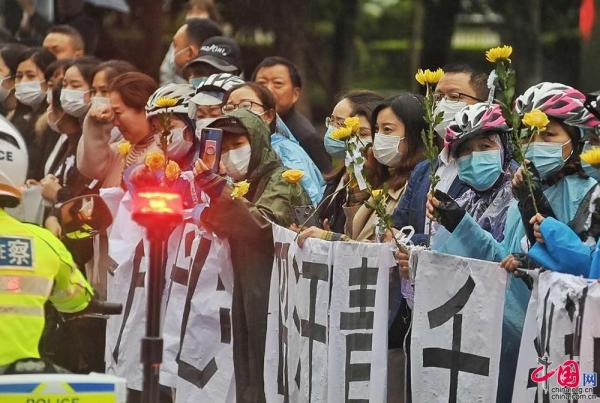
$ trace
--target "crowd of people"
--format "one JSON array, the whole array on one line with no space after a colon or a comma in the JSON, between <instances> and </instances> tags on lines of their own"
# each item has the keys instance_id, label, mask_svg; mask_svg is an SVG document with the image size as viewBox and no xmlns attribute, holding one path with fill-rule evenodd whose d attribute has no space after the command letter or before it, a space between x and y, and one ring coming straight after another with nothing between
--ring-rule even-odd
<instances>
[{"instance_id":1,"label":"crowd of people","mask_svg":"<svg viewBox=\"0 0 600 403\"><path fill-rule=\"evenodd\" d=\"M38 188L43 217L38 223L63 241L79 270L91 280L98 296L125 303L126 296L111 291L110 233L83 240L66 238L55 206L77 196L106 192L111 189L133 191L127 172L146 163L149 154L163 152L163 117L169 115L170 123L165 158L178 164L182 177L190 173L184 207L191 208L206 196L210 201L199 217L198 224L229 242L234 274L232 318L237 401L264 402L263 367L269 286L274 251L271 222L296 230L300 247L310 238L344 242L392 242L395 232L409 226L415 230L410 242L443 253L497 262L512 273L507 296L512 302L504 324L506 336L519 341L529 292L517 269L539 267L589 278L600 278L600 266L595 243L600 234L598 206L600 171L579 156L600 144L600 111L595 98L565 84L544 82L532 86L515 99L514 109L522 114L536 110L545 113L550 122L529 140L524 165L516 163L510 125L498 104L489 101L488 75L461 62L443 67L445 74L435 86L435 112L443 118L434 128L441 151L434 164L426 157L424 97L407 91L387 98L371 90L352 90L340 96L320 131L296 107L303 88L301 73L291 61L279 56L266 57L252 72L244 72L241 49L212 19L190 15L174 36L161 69L160 83L124 60L100 60L87 54L82 34L69 25L50 26L38 47L8 41L0 46L0 112L19 132L30 159L24 186L9 192L10 176L26 174L0 172L1 207L13 207L7 200ZM405 341L410 327L410 309L399 287L391 286L389 334L389 351L408 351ZM355 116L367 188L358 184L347 141L335 134ZM205 127L222 129L221 164L216 173L199 155ZM89 347L85 369L103 370L104 329L75 327L74 331L88 332L97 348ZM385 211L393 217L394 231L380 232L371 189L385 190ZM409 278L409 249L397 250L398 278ZM299 192L292 193L283 173L287 170L302 170ZM390 360L390 373L400 379L407 362ZM310 227L298 219L297 207L314 211ZM514 376L516 361L504 360L501 376ZM231 197L239 182L249 182L249 190L240 197ZM518 342L510 344L502 354L515 359ZM430 190L432 169L440 181ZM42 352L53 349L43 342Z\"/></svg>"}]
</instances>

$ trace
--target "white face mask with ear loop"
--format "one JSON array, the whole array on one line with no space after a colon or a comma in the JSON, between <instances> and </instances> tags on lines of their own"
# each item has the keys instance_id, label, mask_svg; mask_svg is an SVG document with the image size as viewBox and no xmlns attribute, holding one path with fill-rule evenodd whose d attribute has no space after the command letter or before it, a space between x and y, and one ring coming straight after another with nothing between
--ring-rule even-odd
<instances>
[{"instance_id":1,"label":"white face mask with ear loop","mask_svg":"<svg viewBox=\"0 0 600 403\"><path fill-rule=\"evenodd\" d=\"M251 156L251 147L249 143L240 147L223 153L221 160L225 168L226 173L236 181L243 179L247 174Z\"/></svg>"},{"instance_id":2,"label":"white face mask with ear loop","mask_svg":"<svg viewBox=\"0 0 600 403\"><path fill-rule=\"evenodd\" d=\"M375 133L373 145L373 150L374 156L378 162L389 167L394 167L399 164L403 157L402 153L399 150L400 143L406 139L406 136L402 137L392 135L388 135L380 133Z\"/></svg>"},{"instance_id":3,"label":"white face mask with ear loop","mask_svg":"<svg viewBox=\"0 0 600 403\"><path fill-rule=\"evenodd\" d=\"M46 92L42 91L41 84L46 81L41 80L39 81L29 81L15 84L15 95L18 101L23 104L28 106L33 107L37 106L42 103L46 96Z\"/></svg>"},{"instance_id":4,"label":"white face mask with ear loop","mask_svg":"<svg viewBox=\"0 0 600 403\"><path fill-rule=\"evenodd\" d=\"M454 119L455 115L468 105L462 101L451 101L444 98L439 101L435 107L434 112L434 116L440 113L443 113L442 122L435 126L434 130L440 138L444 139L446 134L446 130L450 125Z\"/></svg>"},{"instance_id":5,"label":"white face mask with ear loop","mask_svg":"<svg viewBox=\"0 0 600 403\"><path fill-rule=\"evenodd\" d=\"M172 128L171 131L171 135L169 143L167 147L167 153L168 157L177 160L182 159L189 151L193 147L193 142L185 138L185 128Z\"/></svg>"},{"instance_id":6,"label":"white face mask with ear loop","mask_svg":"<svg viewBox=\"0 0 600 403\"><path fill-rule=\"evenodd\" d=\"M90 103L85 101L85 96L89 91L82 90L78 89L68 89L64 88L61 89L60 102L63 110L68 114L74 117L80 118L86 113L89 108Z\"/></svg>"}]
</instances>

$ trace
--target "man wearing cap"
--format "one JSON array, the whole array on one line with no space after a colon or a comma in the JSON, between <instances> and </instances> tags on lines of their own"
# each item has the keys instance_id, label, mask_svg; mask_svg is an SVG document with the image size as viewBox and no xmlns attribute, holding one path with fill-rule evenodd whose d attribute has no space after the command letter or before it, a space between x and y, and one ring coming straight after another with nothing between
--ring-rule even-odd
<instances>
[{"instance_id":1,"label":"man wearing cap","mask_svg":"<svg viewBox=\"0 0 600 403\"><path fill-rule=\"evenodd\" d=\"M242 57L240 48L235 40L222 36L216 36L206 40L201 47L198 56L186 63L183 69L183 76L193 85L201 78L220 73L227 73L239 76L242 72Z\"/></svg>"},{"instance_id":2,"label":"man wearing cap","mask_svg":"<svg viewBox=\"0 0 600 403\"><path fill-rule=\"evenodd\" d=\"M252 80L268 88L276 98L276 108L277 112L302 147L315 163L322 173L328 173L331 169L331 160L324 147L323 138L316 130L308 119L295 109L295 105L299 100L302 89L302 81L297 68L292 62L282 57L274 56L265 59L257 66L252 76Z\"/></svg>"},{"instance_id":3,"label":"man wearing cap","mask_svg":"<svg viewBox=\"0 0 600 403\"><path fill-rule=\"evenodd\" d=\"M210 20L202 18L189 18L184 25L180 27L173 37L172 46L172 60L176 73L184 78L183 69L188 62L198 57L203 43L208 39L215 36L222 35L220 27L214 22Z\"/></svg>"},{"instance_id":4,"label":"man wearing cap","mask_svg":"<svg viewBox=\"0 0 600 403\"><path fill-rule=\"evenodd\" d=\"M232 196L232 187L220 176L211 172L200 159L196 162L194 170L197 191L203 191L210 196L210 206L202 211L201 224L229 242L234 275L232 314L233 348L237 403L260 403L265 401L263 376L269 288L274 250L271 221L286 227L294 221L293 205L309 204L310 200L304 191L292 200L290 185L283 180L282 174L285 170L270 144L270 130L260 117L248 110L239 109L215 120L210 127L223 129L222 156L221 161L227 174L236 182L249 181L249 191L243 196Z\"/></svg>"}]
</instances>

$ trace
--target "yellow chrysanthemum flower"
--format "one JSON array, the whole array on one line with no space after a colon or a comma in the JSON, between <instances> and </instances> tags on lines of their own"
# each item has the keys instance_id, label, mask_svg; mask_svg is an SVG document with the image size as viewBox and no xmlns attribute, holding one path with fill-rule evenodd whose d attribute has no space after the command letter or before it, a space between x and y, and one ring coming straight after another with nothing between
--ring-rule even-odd
<instances>
[{"instance_id":1,"label":"yellow chrysanthemum flower","mask_svg":"<svg viewBox=\"0 0 600 403\"><path fill-rule=\"evenodd\" d=\"M600 147L593 147L580 155L580 159L585 162L595 167L596 168L600 167Z\"/></svg>"},{"instance_id":2,"label":"yellow chrysanthemum flower","mask_svg":"<svg viewBox=\"0 0 600 403\"><path fill-rule=\"evenodd\" d=\"M170 160L167 164L166 168L165 169L165 175L167 179L173 181L179 178L181 171L181 170L177 162Z\"/></svg>"},{"instance_id":3,"label":"yellow chrysanthemum flower","mask_svg":"<svg viewBox=\"0 0 600 403\"><path fill-rule=\"evenodd\" d=\"M353 117L349 117L344 120L344 126L351 129L352 133L356 133L359 131L360 127L360 121L359 117L355 116Z\"/></svg>"},{"instance_id":4,"label":"yellow chrysanthemum flower","mask_svg":"<svg viewBox=\"0 0 600 403\"><path fill-rule=\"evenodd\" d=\"M505 45L504 46L492 48L485 52L486 60L492 63L496 63L502 60L509 60L513 50L511 46Z\"/></svg>"},{"instance_id":5,"label":"yellow chrysanthemum flower","mask_svg":"<svg viewBox=\"0 0 600 403\"><path fill-rule=\"evenodd\" d=\"M382 194L383 190L381 189L376 189L371 192L371 196L374 198L376 198L380 196Z\"/></svg>"},{"instance_id":6,"label":"yellow chrysanthemum flower","mask_svg":"<svg viewBox=\"0 0 600 403\"><path fill-rule=\"evenodd\" d=\"M291 184L295 184L299 182L303 177L304 175L304 171L296 169L290 169L282 173L282 177L287 183Z\"/></svg>"},{"instance_id":7,"label":"yellow chrysanthemum flower","mask_svg":"<svg viewBox=\"0 0 600 403\"><path fill-rule=\"evenodd\" d=\"M350 128L346 127L340 127L333 131L331 135L331 138L338 140L344 140L352 135L352 131Z\"/></svg>"},{"instance_id":8,"label":"yellow chrysanthemum flower","mask_svg":"<svg viewBox=\"0 0 600 403\"><path fill-rule=\"evenodd\" d=\"M130 151L130 150L132 146L128 141L126 141L119 144L118 143L117 149L120 155L124 157L126 157Z\"/></svg>"},{"instance_id":9,"label":"yellow chrysanthemum flower","mask_svg":"<svg viewBox=\"0 0 600 403\"><path fill-rule=\"evenodd\" d=\"M432 71L427 68L424 72L422 69L418 69L417 74L416 72L415 78L417 82L422 85L431 84L435 84L440 81L443 77L445 73L441 68L436 69L438 70Z\"/></svg>"},{"instance_id":10,"label":"yellow chrysanthemum flower","mask_svg":"<svg viewBox=\"0 0 600 403\"><path fill-rule=\"evenodd\" d=\"M156 101L155 106L163 108L172 107L176 105L178 101L176 99L167 97L161 97Z\"/></svg>"},{"instance_id":11,"label":"yellow chrysanthemum flower","mask_svg":"<svg viewBox=\"0 0 600 403\"><path fill-rule=\"evenodd\" d=\"M248 181L244 180L245 181L238 182L233 184L233 189L231 194L231 198L236 199L240 198L244 196L248 193L250 185Z\"/></svg>"},{"instance_id":12,"label":"yellow chrysanthemum flower","mask_svg":"<svg viewBox=\"0 0 600 403\"><path fill-rule=\"evenodd\" d=\"M145 165L152 171L156 171L163 168L165 164L165 158L162 152L157 151L153 151L146 154L145 159Z\"/></svg>"},{"instance_id":13,"label":"yellow chrysanthemum flower","mask_svg":"<svg viewBox=\"0 0 600 403\"><path fill-rule=\"evenodd\" d=\"M536 128L541 131L545 129L549 122L547 115L543 112L537 109L535 109L530 112L526 113L523 118L522 121L526 126L532 128Z\"/></svg>"}]
</instances>

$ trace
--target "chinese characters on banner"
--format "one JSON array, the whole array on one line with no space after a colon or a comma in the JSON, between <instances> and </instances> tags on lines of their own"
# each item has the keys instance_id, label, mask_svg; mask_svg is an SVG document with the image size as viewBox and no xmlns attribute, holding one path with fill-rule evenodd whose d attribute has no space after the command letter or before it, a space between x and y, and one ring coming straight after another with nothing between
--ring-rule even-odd
<instances>
[{"instance_id":1,"label":"chinese characters on banner","mask_svg":"<svg viewBox=\"0 0 600 403\"><path fill-rule=\"evenodd\" d=\"M271 283L265 364L265 391L267 402L307 402L384 401L386 394L388 275L393 259L389 246L378 244L345 243L310 240L300 249L295 242L296 233L274 225L275 257Z\"/></svg>"},{"instance_id":2,"label":"chinese characters on banner","mask_svg":"<svg viewBox=\"0 0 600 403\"><path fill-rule=\"evenodd\" d=\"M177 360L176 403L216 402L235 403L235 380L234 376L231 313L233 286L233 271L230 258L230 251L227 241L196 231L190 249L192 258L185 290L179 289L179 295L170 296L180 299L182 303L169 300L167 310L171 305L176 307L172 314L181 317L180 326L170 330L178 332L178 337L174 341L179 343ZM172 273L171 278L176 284L176 277ZM178 288L174 283L172 292Z\"/></svg>"},{"instance_id":3,"label":"chinese characters on banner","mask_svg":"<svg viewBox=\"0 0 600 403\"><path fill-rule=\"evenodd\" d=\"M498 264L421 251L418 256L411 342L412 399L414 403L451 402L496 402L499 367L504 299L507 276L506 271L500 269Z\"/></svg>"},{"instance_id":4,"label":"chinese characters on banner","mask_svg":"<svg viewBox=\"0 0 600 403\"><path fill-rule=\"evenodd\" d=\"M535 398L537 391L537 383L531 380L531 374L538 365L538 357L544 356L541 350L541 345L537 336L537 322L538 296L536 292L532 292L530 298L527 309L521 339L513 389L512 403L531 402L535 402ZM534 283L534 289L537 289L538 275L537 270L531 273Z\"/></svg>"},{"instance_id":5,"label":"chinese characters on banner","mask_svg":"<svg viewBox=\"0 0 600 403\"><path fill-rule=\"evenodd\" d=\"M594 281L588 287L581 332L583 336L581 340L580 361L580 370L583 381L584 389L588 384L593 390L593 395L600 400L600 384L598 384L597 376L600 374L600 283ZM592 379L594 373L596 374L596 379Z\"/></svg>"},{"instance_id":6,"label":"chinese characters on banner","mask_svg":"<svg viewBox=\"0 0 600 403\"><path fill-rule=\"evenodd\" d=\"M334 247L333 272L333 284L330 309L329 382L328 402L386 402L387 370L387 321L389 298L388 288L389 280L389 271L395 264L389 245L358 243L339 243Z\"/></svg>"}]
</instances>

